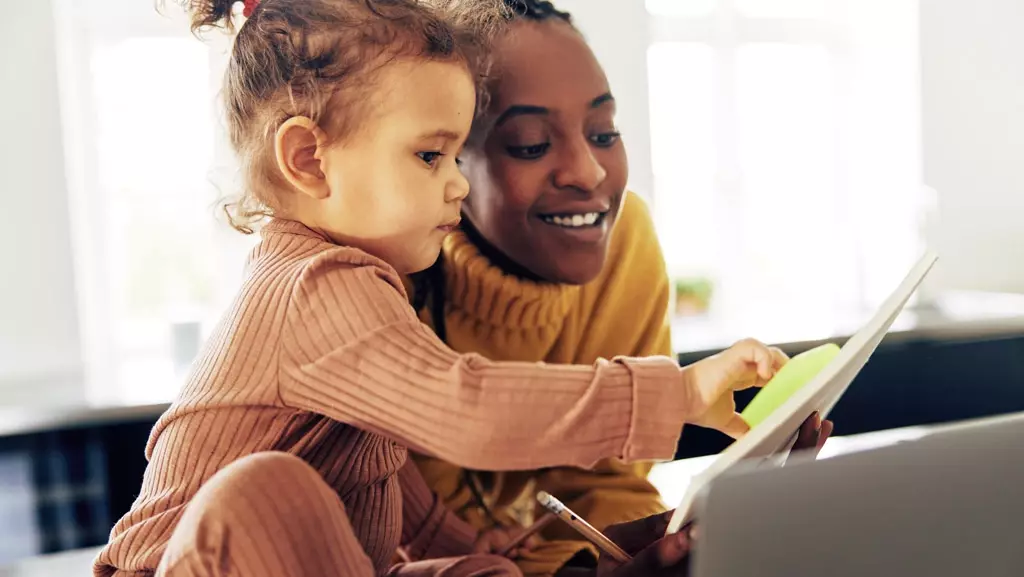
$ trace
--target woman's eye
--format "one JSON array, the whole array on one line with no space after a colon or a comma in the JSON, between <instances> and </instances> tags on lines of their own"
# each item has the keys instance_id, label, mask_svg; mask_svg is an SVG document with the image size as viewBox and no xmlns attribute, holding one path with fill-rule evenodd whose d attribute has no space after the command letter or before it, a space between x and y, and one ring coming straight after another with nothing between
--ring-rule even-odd
<instances>
[{"instance_id":1,"label":"woman's eye","mask_svg":"<svg viewBox=\"0 0 1024 577\"><path fill-rule=\"evenodd\" d=\"M597 146L602 147L608 147L612 146L618 142L621 136L619 132L608 132L606 133L597 134L591 137L591 142Z\"/></svg>"},{"instance_id":2,"label":"woman's eye","mask_svg":"<svg viewBox=\"0 0 1024 577\"><path fill-rule=\"evenodd\" d=\"M540 144L521 146L510 146L506 147L509 154L514 157L524 159L535 159L544 155L550 147L550 143L540 143Z\"/></svg>"},{"instance_id":3,"label":"woman's eye","mask_svg":"<svg viewBox=\"0 0 1024 577\"><path fill-rule=\"evenodd\" d=\"M435 151L425 151L421 152L418 152L417 155L421 160L429 166L433 166L437 161L443 154L439 152Z\"/></svg>"}]
</instances>

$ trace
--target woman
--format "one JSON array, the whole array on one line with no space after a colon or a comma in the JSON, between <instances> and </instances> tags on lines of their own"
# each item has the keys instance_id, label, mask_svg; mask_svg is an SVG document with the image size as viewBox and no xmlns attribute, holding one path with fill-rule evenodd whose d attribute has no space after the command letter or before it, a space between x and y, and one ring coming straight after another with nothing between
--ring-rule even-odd
<instances>
[{"instance_id":1,"label":"woman","mask_svg":"<svg viewBox=\"0 0 1024 577\"><path fill-rule=\"evenodd\" d=\"M642 199L625 190L628 172L626 152L614 124L616 104L604 72L567 13L556 10L548 1L504 0L516 15L507 34L496 44L491 99L462 158L472 191L464 206L463 230L448 237L440 261L417 286L417 305L422 307L422 317L455 351L478 352L492 359L590 364L598 357L672 355L668 321L669 284L653 223ZM432 458L415 457L429 486L459 515L479 529L525 527L537 514L533 494L545 489L599 528L666 511L657 491L646 479L650 466L603 462L593 470L563 469L509 473L470 472ZM596 550L563 524L555 523L542 532L542 540L522 553L517 562L526 575L549 575L596 563Z\"/></svg>"}]
</instances>

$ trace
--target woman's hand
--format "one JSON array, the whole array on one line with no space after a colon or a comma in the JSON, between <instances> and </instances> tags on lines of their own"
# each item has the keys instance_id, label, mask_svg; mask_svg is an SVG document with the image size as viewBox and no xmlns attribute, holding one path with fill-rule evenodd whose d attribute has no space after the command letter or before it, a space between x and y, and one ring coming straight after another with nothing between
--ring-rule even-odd
<instances>
[{"instance_id":1,"label":"woman's hand","mask_svg":"<svg viewBox=\"0 0 1024 577\"><path fill-rule=\"evenodd\" d=\"M695 526L689 525L673 535L664 535L673 511L632 522L610 526L604 531L606 535L634 558L630 562L620 564L602 553L596 569L565 567L556 573L556 577L637 577L641 576L662 577L684 577L689 574L688 555L696 534ZM793 451L814 451L815 457L833 430L833 422L826 420L822 421L816 411L801 425Z\"/></svg>"},{"instance_id":2,"label":"woman's hand","mask_svg":"<svg viewBox=\"0 0 1024 577\"><path fill-rule=\"evenodd\" d=\"M556 573L554 577L684 577L689 574L688 557L692 538L689 526L677 533L665 536L665 533L672 515L671 511L635 521L610 526L603 533L633 557L627 563L620 563L602 553L596 568L564 567Z\"/></svg>"},{"instance_id":3,"label":"woman's hand","mask_svg":"<svg viewBox=\"0 0 1024 577\"><path fill-rule=\"evenodd\" d=\"M832 422L828 420L822 421L818 413L814 412L811 416L806 419L799 429L799 433L796 441L793 447L793 451L801 451L812 450L814 458L818 454L828 438L834 430L834 426Z\"/></svg>"},{"instance_id":4,"label":"woman's hand","mask_svg":"<svg viewBox=\"0 0 1024 577\"><path fill-rule=\"evenodd\" d=\"M526 539L520 539L529 529L522 527L510 527L496 526L481 532L474 544L473 551L475 553L504 555L514 559L518 557L523 550L528 550L535 546L539 543L539 538L534 530Z\"/></svg>"},{"instance_id":5,"label":"woman's hand","mask_svg":"<svg viewBox=\"0 0 1024 577\"><path fill-rule=\"evenodd\" d=\"M767 346L753 339L748 339L739 342L725 351L699 361L681 369L686 383L694 393L695 401L693 424L718 430L736 438L747 432L750 428L737 412L733 392L747 388L764 386L789 359L780 349Z\"/></svg>"},{"instance_id":6,"label":"woman's hand","mask_svg":"<svg viewBox=\"0 0 1024 577\"><path fill-rule=\"evenodd\" d=\"M684 576L689 574L688 556L691 548L691 532L689 526L672 535L664 535L673 512L669 512L626 523L610 526L604 531L606 535L634 558L626 563L620 563L603 553L599 560L595 575L599 577L655 577Z\"/></svg>"}]
</instances>

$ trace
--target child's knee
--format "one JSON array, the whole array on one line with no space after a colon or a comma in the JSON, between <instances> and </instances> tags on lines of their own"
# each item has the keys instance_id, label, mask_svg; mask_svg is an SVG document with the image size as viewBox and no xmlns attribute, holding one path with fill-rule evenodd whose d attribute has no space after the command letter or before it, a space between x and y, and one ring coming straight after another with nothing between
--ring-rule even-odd
<instances>
[{"instance_id":1,"label":"child's knee","mask_svg":"<svg viewBox=\"0 0 1024 577\"><path fill-rule=\"evenodd\" d=\"M266 451L245 456L229 464L224 470L234 472L247 479L268 480L272 481L292 477L301 478L305 477L319 478L319 473L310 465L300 458L292 454L278 451Z\"/></svg>"},{"instance_id":2,"label":"child's knee","mask_svg":"<svg viewBox=\"0 0 1024 577\"><path fill-rule=\"evenodd\" d=\"M236 524L250 524L257 518L259 527L253 527L252 532L263 532L269 535L302 521L319 522L327 515L344 515L344 508L337 496L314 468L296 456L281 452L263 452L245 456L225 466L204 483L185 509L182 521L194 526L202 526L208 529Z\"/></svg>"},{"instance_id":3,"label":"child's knee","mask_svg":"<svg viewBox=\"0 0 1024 577\"><path fill-rule=\"evenodd\" d=\"M208 493L216 493L220 498L230 501L237 497L255 492L265 494L277 487L287 487L291 490L299 490L311 484L322 484L323 481L318 472L300 458L284 452L262 452L245 456L225 466L205 483L201 491Z\"/></svg>"}]
</instances>

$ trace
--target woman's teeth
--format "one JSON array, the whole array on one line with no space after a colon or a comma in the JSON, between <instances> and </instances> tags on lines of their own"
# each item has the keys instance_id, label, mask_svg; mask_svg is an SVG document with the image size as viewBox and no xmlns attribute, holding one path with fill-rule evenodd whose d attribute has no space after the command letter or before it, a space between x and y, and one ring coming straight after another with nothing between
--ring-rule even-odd
<instances>
[{"instance_id":1,"label":"woman's teeth","mask_svg":"<svg viewBox=\"0 0 1024 577\"><path fill-rule=\"evenodd\" d=\"M577 227L592 226L599 220L602 215L598 212L592 212L590 213L568 215L541 215L541 219L547 223L565 227L575 228Z\"/></svg>"}]
</instances>

